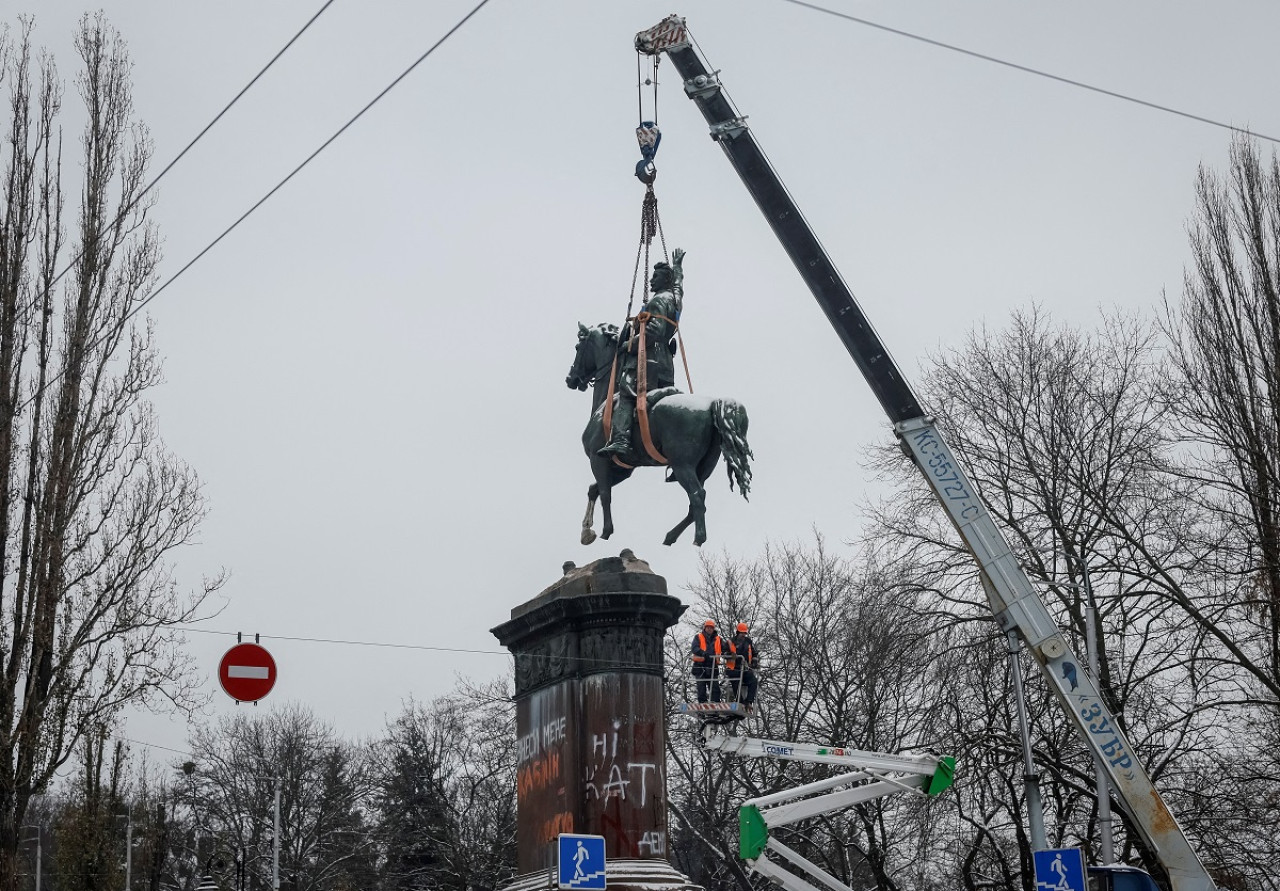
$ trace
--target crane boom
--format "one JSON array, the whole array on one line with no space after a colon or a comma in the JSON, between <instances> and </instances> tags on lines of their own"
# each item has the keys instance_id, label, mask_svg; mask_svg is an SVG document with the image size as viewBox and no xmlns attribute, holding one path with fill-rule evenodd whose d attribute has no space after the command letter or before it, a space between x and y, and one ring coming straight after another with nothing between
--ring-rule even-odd
<instances>
[{"instance_id":1,"label":"crane boom","mask_svg":"<svg viewBox=\"0 0 1280 891\"><path fill-rule=\"evenodd\" d=\"M722 90L718 72L708 70L689 38L684 19L674 15L636 37L636 50L653 56L665 52L683 80L685 91L703 114L713 139L720 145L881 404L899 437L977 562L994 617L1003 631L1015 631L1022 637L1051 690L1108 775L1114 791L1146 843L1169 874L1174 891L1215 891L1215 886L1088 675L1072 651L950 447L923 408L747 126Z\"/></svg>"}]
</instances>

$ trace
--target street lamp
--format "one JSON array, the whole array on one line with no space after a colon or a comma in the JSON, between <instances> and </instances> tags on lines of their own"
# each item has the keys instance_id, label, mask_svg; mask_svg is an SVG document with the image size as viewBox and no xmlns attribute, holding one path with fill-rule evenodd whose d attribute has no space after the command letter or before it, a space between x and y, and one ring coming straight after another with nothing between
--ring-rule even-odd
<instances>
[{"instance_id":1,"label":"street lamp","mask_svg":"<svg viewBox=\"0 0 1280 891\"><path fill-rule=\"evenodd\" d=\"M35 834L34 839L36 843L35 876L35 891L41 891L42 865L42 835L40 826L28 826L23 828L34 830ZM30 841L32 837L28 837L23 841Z\"/></svg>"},{"instance_id":2,"label":"street lamp","mask_svg":"<svg viewBox=\"0 0 1280 891\"><path fill-rule=\"evenodd\" d=\"M1100 851L1103 864L1115 863L1114 852L1113 827L1110 798L1110 783L1101 759L1095 751L1095 771L1100 831ZM1097 638L1098 612L1088 567L1084 560L1077 557L1076 561L1081 573L1086 601L1086 644L1090 673L1101 697L1100 657Z\"/></svg>"},{"instance_id":3,"label":"street lamp","mask_svg":"<svg viewBox=\"0 0 1280 891\"><path fill-rule=\"evenodd\" d=\"M1097 636L1098 620L1098 611L1087 562L1072 553L1068 557L1076 565L1082 580L1081 584L1052 580L1045 581L1044 584L1074 590L1085 595L1085 642L1089 673L1101 696L1100 658ZM1100 856L1103 864L1115 863L1114 850L1113 825L1110 796L1110 783L1101 757L1095 752L1093 758L1095 766L1095 779L1100 835Z\"/></svg>"},{"instance_id":4,"label":"street lamp","mask_svg":"<svg viewBox=\"0 0 1280 891\"><path fill-rule=\"evenodd\" d=\"M273 852L273 866L272 885L273 891L280 891L279 863L280 859L280 821L281 799L281 778L278 773L274 779L274 807Z\"/></svg>"},{"instance_id":5,"label":"street lamp","mask_svg":"<svg viewBox=\"0 0 1280 891\"><path fill-rule=\"evenodd\" d=\"M1044 822L1044 813L1039 784L1039 776L1032 757L1031 740L1020 663L1020 641L1016 630L1006 632L1011 680L1014 689L1016 708L1022 744L1025 794L1027 803L1032 850L1037 851L1047 850L1047 839Z\"/></svg>"},{"instance_id":6,"label":"street lamp","mask_svg":"<svg viewBox=\"0 0 1280 891\"><path fill-rule=\"evenodd\" d=\"M1006 632L1009 670L1013 688L1022 746L1024 774L1024 794L1027 802L1029 829L1032 851L1048 850L1044 819L1044 813L1039 784L1039 776L1033 760L1030 733L1020 661L1020 639L1016 630L1011 629ZM980 577L989 598L994 602L999 598L986 574L982 573Z\"/></svg>"},{"instance_id":7,"label":"street lamp","mask_svg":"<svg viewBox=\"0 0 1280 891\"><path fill-rule=\"evenodd\" d=\"M196 873L206 877L214 855L211 850L209 862L201 861L201 843L202 834L207 830L202 826L195 785L195 775L198 770L198 764L191 759L182 763L179 769L182 774L186 776L192 817L194 825L192 839L193 856Z\"/></svg>"},{"instance_id":8,"label":"street lamp","mask_svg":"<svg viewBox=\"0 0 1280 891\"><path fill-rule=\"evenodd\" d=\"M131 871L132 849L132 820L131 807L122 814L118 813L114 815L117 819L126 819L125 862L125 867L126 871L124 887L125 891L131 891Z\"/></svg>"}]
</instances>

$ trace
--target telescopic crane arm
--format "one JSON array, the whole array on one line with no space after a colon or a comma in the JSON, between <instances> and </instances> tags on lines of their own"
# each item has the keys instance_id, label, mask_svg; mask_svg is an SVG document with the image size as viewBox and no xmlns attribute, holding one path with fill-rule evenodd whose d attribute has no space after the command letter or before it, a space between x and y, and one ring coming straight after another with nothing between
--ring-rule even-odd
<instances>
[{"instance_id":1,"label":"telescopic crane arm","mask_svg":"<svg viewBox=\"0 0 1280 891\"><path fill-rule=\"evenodd\" d=\"M636 37L636 50L651 55L666 53L710 128L710 134L725 153L867 381L899 437L979 565L992 612L1003 631L1016 631L1023 639L1056 698L1109 775L1113 789L1145 841L1168 872L1174 891L1215 891L1215 885L1145 771L1091 679L1070 648L957 459L918 400L761 149L746 122L727 99L716 71L709 71L691 43L683 18L672 16Z\"/></svg>"}]
</instances>

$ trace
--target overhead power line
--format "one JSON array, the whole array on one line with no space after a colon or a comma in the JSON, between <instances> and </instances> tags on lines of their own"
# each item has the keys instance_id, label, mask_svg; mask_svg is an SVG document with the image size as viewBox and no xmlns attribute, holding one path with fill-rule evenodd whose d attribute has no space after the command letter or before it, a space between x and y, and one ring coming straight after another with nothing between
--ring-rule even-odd
<instances>
[{"instance_id":1,"label":"overhead power line","mask_svg":"<svg viewBox=\"0 0 1280 891\"><path fill-rule=\"evenodd\" d=\"M490 1L481 1L389 84L261 198L146 298L122 317L117 325L112 326L112 330L118 329L153 301L180 277L281 189L330 145L420 65ZM58 371L35 393L22 403L19 409L24 409L53 384L62 377L63 371ZM85 349L90 349L108 337L109 331L89 342Z\"/></svg>"},{"instance_id":2,"label":"overhead power line","mask_svg":"<svg viewBox=\"0 0 1280 891\"><path fill-rule=\"evenodd\" d=\"M1280 143L1279 138L1171 107L1055 74L1039 69L1009 61L868 20L801 0L784 0L792 4L899 36L1068 85L1163 112L1274 143Z\"/></svg>"},{"instance_id":3,"label":"overhead power line","mask_svg":"<svg viewBox=\"0 0 1280 891\"><path fill-rule=\"evenodd\" d=\"M263 633L255 636L263 640L273 640L390 649L500 656L508 659L516 655L506 650L452 647L429 645L300 636L280 635ZM662 661L656 663L640 660L622 660L575 656L563 656L529 653L519 653L520 658L553 662L572 662L579 666L599 665L615 668L654 670L664 667ZM242 632L198 628L193 626L179 625L174 627L179 631L225 636L241 636Z\"/></svg>"},{"instance_id":4,"label":"overhead power line","mask_svg":"<svg viewBox=\"0 0 1280 891\"><path fill-rule=\"evenodd\" d=\"M112 223L95 233L94 238L100 237L111 227L117 225L146 195L150 193L171 169L199 142L313 24L336 0L328 0L302 27L183 149L125 206L120 209ZM75 265L83 256L87 249L86 245L49 283L50 288L57 284Z\"/></svg>"},{"instance_id":5,"label":"overhead power line","mask_svg":"<svg viewBox=\"0 0 1280 891\"><path fill-rule=\"evenodd\" d=\"M119 736L115 739L127 743L162 750L173 753L188 756L192 756L192 752L175 748L122 736Z\"/></svg>"},{"instance_id":6,"label":"overhead power line","mask_svg":"<svg viewBox=\"0 0 1280 891\"><path fill-rule=\"evenodd\" d=\"M380 648L492 655L508 657L512 654L504 650L493 650L425 645L342 639L262 634L262 639L301 642L332 644ZM238 636L241 632L197 628L190 626L175 626L181 631L226 636Z\"/></svg>"}]
</instances>

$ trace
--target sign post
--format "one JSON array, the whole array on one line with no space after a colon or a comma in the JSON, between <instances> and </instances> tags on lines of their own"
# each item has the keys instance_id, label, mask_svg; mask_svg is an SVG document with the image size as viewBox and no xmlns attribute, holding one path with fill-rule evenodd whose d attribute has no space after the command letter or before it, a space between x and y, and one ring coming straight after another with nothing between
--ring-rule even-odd
<instances>
[{"instance_id":1,"label":"sign post","mask_svg":"<svg viewBox=\"0 0 1280 891\"><path fill-rule=\"evenodd\" d=\"M558 837L558 888L579 891L603 891L606 887L606 864L605 841L603 836L561 833Z\"/></svg>"},{"instance_id":2,"label":"sign post","mask_svg":"<svg viewBox=\"0 0 1280 891\"><path fill-rule=\"evenodd\" d=\"M239 643L227 651L220 661L218 673L220 683L225 692L238 702L256 702L266 696L273 687L277 677L277 671L274 659L266 649L255 643Z\"/></svg>"}]
</instances>

